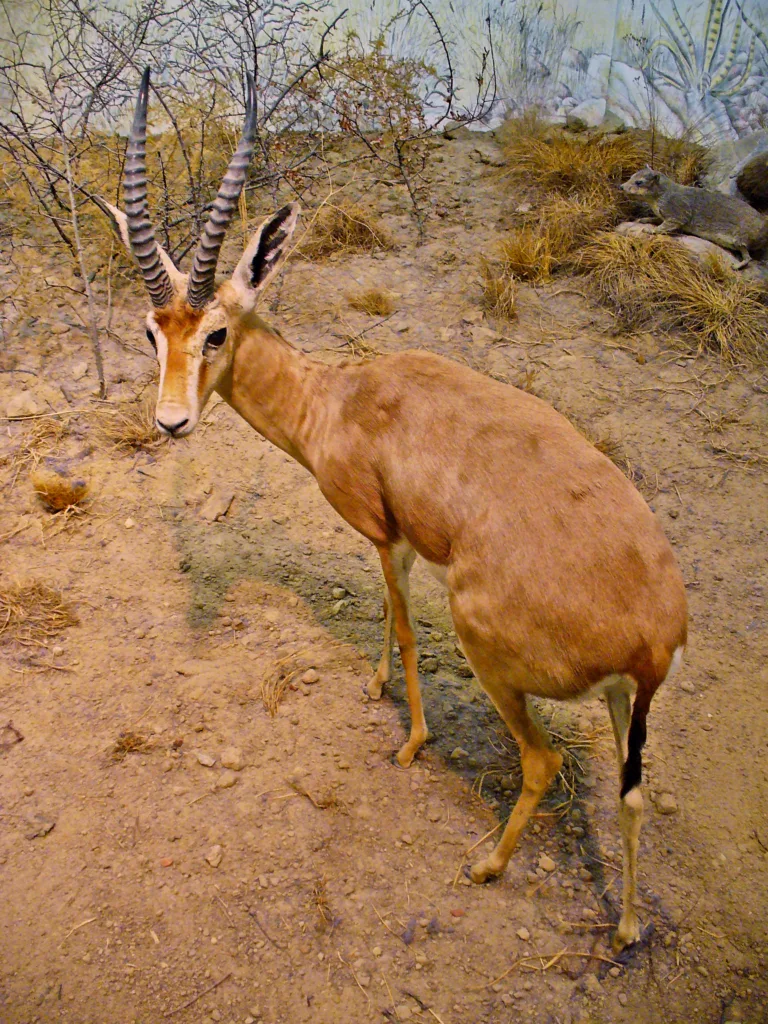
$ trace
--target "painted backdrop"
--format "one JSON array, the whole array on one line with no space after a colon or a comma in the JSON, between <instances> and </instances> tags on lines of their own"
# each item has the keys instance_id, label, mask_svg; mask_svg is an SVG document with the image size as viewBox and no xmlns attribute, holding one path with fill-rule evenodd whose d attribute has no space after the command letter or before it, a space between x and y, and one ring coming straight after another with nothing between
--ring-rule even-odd
<instances>
[{"instance_id":1,"label":"painted backdrop","mask_svg":"<svg viewBox=\"0 0 768 1024\"><path fill-rule=\"evenodd\" d=\"M589 101L590 111L610 110L629 125L645 127L654 122L665 134L688 134L708 142L737 137L768 126L768 0L508 0L432 0L430 6L456 49L458 78L467 103L471 101L487 38L487 18L492 27L498 82L498 98L491 121L537 104L561 119L575 107ZM410 19L393 20L402 0L347 0L350 22L363 38L372 38L384 27L398 51L412 55L439 54L428 20L415 11Z\"/></svg>"}]
</instances>

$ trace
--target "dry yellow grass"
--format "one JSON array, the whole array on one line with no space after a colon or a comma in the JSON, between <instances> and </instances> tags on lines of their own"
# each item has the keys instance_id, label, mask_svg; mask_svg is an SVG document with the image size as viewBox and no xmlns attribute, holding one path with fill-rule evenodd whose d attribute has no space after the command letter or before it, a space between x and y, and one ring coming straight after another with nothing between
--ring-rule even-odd
<instances>
[{"instance_id":1,"label":"dry yellow grass","mask_svg":"<svg viewBox=\"0 0 768 1024\"><path fill-rule=\"evenodd\" d=\"M78 624L78 619L71 604L64 599L60 591L41 581L27 581L29 582L0 585L0 643L18 642L26 646L43 646L48 639L57 635L66 627Z\"/></svg>"},{"instance_id":2,"label":"dry yellow grass","mask_svg":"<svg viewBox=\"0 0 768 1024\"><path fill-rule=\"evenodd\" d=\"M118 762L123 760L129 753L146 752L149 748L147 740L143 735L130 731L126 731L120 733L110 752L112 760Z\"/></svg>"},{"instance_id":3,"label":"dry yellow grass","mask_svg":"<svg viewBox=\"0 0 768 1024\"><path fill-rule=\"evenodd\" d=\"M531 116L506 123L501 136L501 146L508 164L503 175L516 184L542 192L555 192L565 195L576 195L602 188L608 193L637 170L649 163L684 184L693 183L703 167L704 150L686 140L665 139L657 133L630 131L619 134L576 134L551 126ZM624 197L616 191L614 199L617 206L625 203Z\"/></svg>"},{"instance_id":4,"label":"dry yellow grass","mask_svg":"<svg viewBox=\"0 0 768 1024\"><path fill-rule=\"evenodd\" d=\"M89 489L88 483L83 479L73 479L54 469L39 466L29 475L35 490L45 507L52 512L59 512L78 505L87 497Z\"/></svg>"},{"instance_id":5,"label":"dry yellow grass","mask_svg":"<svg viewBox=\"0 0 768 1024\"><path fill-rule=\"evenodd\" d=\"M390 316L396 308L393 298L390 293L382 289L372 287L347 295L347 301L351 308L375 316Z\"/></svg>"},{"instance_id":6,"label":"dry yellow grass","mask_svg":"<svg viewBox=\"0 0 768 1024\"><path fill-rule=\"evenodd\" d=\"M119 450L130 452L152 449L164 441L157 429L155 421L155 398L146 398L138 402L118 406L106 413L99 423L98 432L106 443Z\"/></svg>"},{"instance_id":7,"label":"dry yellow grass","mask_svg":"<svg viewBox=\"0 0 768 1024\"><path fill-rule=\"evenodd\" d=\"M320 259L335 255L376 251L380 249L389 250L395 248L393 239L379 219L370 211L358 205L341 203L334 206L326 205L319 211L310 230L298 248L299 253L309 259Z\"/></svg>"},{"instance_id":8,"label":"dry yellow grass","mask_svg":"<svg viewBox=\"0 0 768 1024\"><path fill-rule=\"evenodd\" d=\"M697 351L711 350L729 361L744 359L764 361L768 355L768 310L757 287L745 282L721 263L701 265L694 261L682 245L673 239L656 235L632 237L606 233L598 236L578 253L576 264L586 273L597 296L612 308L625 328L634 328L653 322L667 328L680 330L693 344Z\"/></svg>"},{"instance_id":9,"label":"dry yellow grass","mask_svg":"<svg viewBox=\"0 0 768 1024\"><path fill-rule=\"evenodd\" d=\"M481 259L480 269L483 279L483 292L482 305L484 310L493 316L501 319L512 320L517 316L517 285L515 281L504 268L485 259Z\"/></svg>"}]
</instances>

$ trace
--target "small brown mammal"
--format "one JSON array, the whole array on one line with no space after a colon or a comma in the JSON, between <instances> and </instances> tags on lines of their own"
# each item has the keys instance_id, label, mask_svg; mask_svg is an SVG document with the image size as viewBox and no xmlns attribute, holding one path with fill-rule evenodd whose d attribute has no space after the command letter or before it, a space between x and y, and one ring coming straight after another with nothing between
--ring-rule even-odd
<instances>
[{"instance_id":1,"label":"small brown mammal","mask_svg":"<svg viewBox=\"0 0 768 1024\"><path fill-rule=\"evenodd\" d=\"M745 201L724 194L680 185L658 171L645 166L620 187L625 193L642 197L663 222L654 229L655 233L671 234L679 230L708 240L737 253L742 260L737 269L745 267L751 260L751 256L761 257L768 248L768 221Z\"/></svg>"}]
</instances>

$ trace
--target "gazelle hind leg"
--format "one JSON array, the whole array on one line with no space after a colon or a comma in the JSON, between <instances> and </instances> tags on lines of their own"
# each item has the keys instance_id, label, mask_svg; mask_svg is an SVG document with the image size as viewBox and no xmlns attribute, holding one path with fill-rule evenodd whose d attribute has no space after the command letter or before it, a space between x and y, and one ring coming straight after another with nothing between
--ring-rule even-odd
<instances>
[{"instance_id":1,"label":"gazelle hind leg","mask_svg":"<svg viewBox=\"0 0 768 1024\"><path fill-rule=\"evenodd\" d=\"M383 647L380 661L376 672L367 685L366 690L371 700L380 700L384 685L389 682L391 673L391 663L394 634L393 629L393 618L392 605L388 596L388 592L385 586L383 605L385 618Z\"/></svg>"},{"instance_id":2,"label":"gazelle hind leg","mask_svg":"<svg viewBox=\"0 0 768 1024\"><path fill-rule=\"evenodd\" d=\"M410 617L409 573L415 558L415 552L405 540L388 547L379 547L379 553L388 590L387 606L391 613L405 674L407 695L411 718L410 737L397 754L397 760L401 767L406 768L410 766L417 751L427 741L428 735L421 697L418 673L416 640ZM389 674L389 657L385 670Z\"/></svg>"},{"instance_id":3,"label":"gazelle hind leg","mask_svg":"<svg viewBox=\"0 0 768 1024\"><path fill-rule=\"evenodd\" d=\"M480 883L503 873L516 846L520 835L539 802L562 766L562 756L554 749L534 710L528 703L525 695L516 691L505 691L493 692L489 690L489 694L519 746L523 776L522 790L498 844L489 856L473 865L470 873L473 881Z\"/></svg>"},{"instance_id":4,"label":"gazelle hind leg","mask_svg":"<svg viewBox=\"0 0 768 1024\"><path fill-rule=\"evenodd\" d=\"M640 928L635 908L636 894L637 860L639 836L643 818L643 799L641 789L639 785L630 789L619 801L619 821L623 851L623 906L621 918L612 944L617 952L638 940L640 936ZM620 779L627 759L628 749L627 739L631 715L630 695L627 684L622 682L606 690L605 694L613 728Z\"/></svg>"}]
</instances>

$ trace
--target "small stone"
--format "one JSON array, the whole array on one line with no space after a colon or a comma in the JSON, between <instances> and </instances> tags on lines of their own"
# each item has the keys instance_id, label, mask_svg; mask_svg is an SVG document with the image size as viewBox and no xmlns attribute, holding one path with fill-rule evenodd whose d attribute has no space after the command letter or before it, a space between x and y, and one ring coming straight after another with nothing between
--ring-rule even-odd
<instances>
[{"instance_id":1,"label":"small stone","mask_svg":"<svg viewBox=\"0 0 768 1024\"><path fill-rule=\"evenodd\" d=\"M127 529L132 529L135 525L135 521L129 517L124 522L124 527Z\"/></svg>"},{"instance_id":2,"label":"small stone","mask_svg":"<svg viewBox=\"0 0 768 1024\"><path fill-rule=\"evenodd\" d=\"M332 589L332 596L334 600L339 600L345 598L347 593L346 589L339 586L337 586Z\"/></svg>"},{"instance_id":3,"label":"small stone","mask_svg":"<svg viewBox=\"0 0 768 1024\"><path fill-rule=\"evenodd\" d=\"M59 645L55 645L51 650L51 655L54 657L60 657L64 652L64 648Z\"/></svg>"},{"instance_id":4,"label":"small stone","mask_svg":"<svg viewBox=\"0 0 768 1024\"><path fill-rule=\"evenodd\" d=\"M269 886L268 878L263 875L258 877L259 886L264 889L267 889Z\"/></svg>"},{"instance_id":5,"label":"small stone","mask_svg":"<svg viewBox=\"0 0 768 1024\"><path fill-rule=\"evenodd\" d=\"M372 952L373 956L378 958L378 957L382 956L382 951L381 947L377 946L375 946L372 950Z\"/></svg>"},{"instance_id":6,"label":"small stone","mask_svg":"<svg viewBox=\"0 0 768 1024\"><path fill-rule=\"evenodd\" d=\"M215 489L200 509L200 514L203 519L210 523L224 517L227 513L234 498L234 491L229 489Z\"/></svg>"},{"instance_id":7,"label":"small stone","mask_svg":"<svg viewBox=\"0 0 768 1024\"><path fill-rule=\"evenodd\" d=\"M682 691L689 694L694 694L696 691L695 685L691 682L687 680L684 680L680 682L679 686Z\"/></svg>"},{"instance_id":8,"label":"small stone","mask_svg":"<svg viewBox=\"0 0 768 1024\"><path fill-rule=\"evenodd\" d=\"M530 938L530 934L529 930L525 927L521 927L516 933L519 939L524 942L528 942Z\"/></svg>"},{"instance_id":9,"label":"small stone","mask_svg":"<svg viewBox=\"0 0 768 1024\"><path fill-rule=\"evenodd\" d=\"M74 364L70 372L70 376L72 380L77 381L81 380L88 372L88 365L86 361L81 361Z\"/></svg>"},{"instance_id":10,"label":"small stone","mask_svg":"<svg viewBox=\"0 0 768 1024\"><path fill-rule=\"evenodd\" d=\"M620 992L617 997L619 1002L622 1006L627 1006L628 998L626 994L622 992Z\"/></svg>"},{"instance_id":11,"label":"small stone","mask_svg":"<svg viewBox=\"0 0 768 1024\"><path fill-rule=\"evenodd\" d=\"M239 748L233 746L225 748L221 751L220 760L223 767L231 770L237 772L241 771L245 765L243 751Z\"/></svg>"},{"instance_id":12,"label":"small stone","mask_svg":"<svg viewBox=\"0 0 768 1024\"><path fill-rule=\"evenodd\" d=\"M212 767L215 765L216 761L215 757L205 752L200 751L196 751L195 756L199 764L205 767Z\"/></svg>"},{"instance_id":13,"label":"small stone","mask_svg":"<svg viewBox=\"0 0 768 1024\"><path fill-rule=\"evenodd\" d=\"M466 911L462 908L452 908L450 911L450 915L455 918L460 918L466 915Z\"/></svg>"},{"instance_id":14,"label":"small stone","mask_svg":"<svg viewBox=\"0 0 768 1024\"><path fill-rule=\"evenodd\" d=\"M589 973L584 978L582 982L582 987L586 994L594 998L602 996L603 992L602 986L596 975Z\"/></svg>"},{"instance_id":15,"label":"small stone","mask_svg":"<svg viewBox=\"0 0 768 1024\"><path fill-rule=\"evenodd\" d=\"M395 1008L397 1016L400 1020L409 1020L413 1017L413 1013L410 1007L404 1004L400 1004Z\"/></svg>"},{"instance_id":16,"label":"small stone","mask_svg":"<svg viewBox=\"0 0 768 1024\"><path fill-rule=\"evenodd\" d=\"M421 663L421 668L424 673L436 673L439 667L439 660L435 657L430 656L424 658Z\"/></svg>"},{"instance_id":17,"label":"small stone","mask_svg":"<svg viewBox=\"0 0 768 1024\"><path fill-rule=\"evenodd\" d=\"M673 794L666 792L661 792L656 798L655 805L657 810L660 814L669 815L678 812L678 805L676 799Z\"/></svg>"},{"instance_id":18,"label":"small stone","mask_svg":"<svg viewBox=\"0 0 768 1024\"><path fill-rule=\"evenodd\" d=\"M223 850L220 845L216 844L209 850L205 857L205 859L211 867L215 868L219 866L222 860L223 854Z\"/></svg>"},{"instance_id":19,"label":"small stone","mask_svg":"<svg viewBox=\"0 0 768 1024\"><path fill-rule=\"evenodd\" d=\"M616 978L621 975L621 969L618 967L611 967L608 972L611 977Z\"/></svg>"},{"instance_id":20,"label":"small stone","mask_svg":"<svg viewBox=\"0 0 768 1024\"><path fill-rule=\"evenodd\" d=\"M160 860L160 865L165 868L169 867L173 865L174 861L173 857L165 857Z\"/></svg>"},{"instance_id":21,"label":"small stone","mask_svg":"<svg viewBox=\"0 0 768 1024\"><path fill-rule=\"evenodd\" d=\"M35 398L30 392L22 392L8 399L5 411L7 417L11 419L19 417L30 416L39 414L42 410Z\"/></svg>"},{"instance_id":22,"label":"small stone","mask_svg":"<svg viewBox=\"0 0 768 1024\"><path fill-rule=\"evenodd\" d=\"M557 869L557 863L548 855L544 853L539 856L538 866L547 872L551 872Z\"/></svg>"},{"instance_id":23,"label":"small stone","mask_svg":"<svg viewBox=\"0 0 768 1024\"><path fill-rule=\"evenodd\" d=\"M305 671L301 677L301 682L305 684L313 684L319 682L319 675L314 668L311 668Z\"/></svg>"},{"instance_id":24,"label":"small stone","mask_svg":"<svg viewBox=\"0 0 768 1024\"><path fill-rule=\"evenodd\" d=\"M412 837L408 834L403 834L401 837L402 842L406 845L412 845L413 841Z\"/></svg>"},{"instance_id":25,"label":"small stone","mask_svg":"<svg viewBox=\"0 0 768 1024\"><path fill-rule=\"evenodd\" d=\"M461 747L457 747L450 753L450 758L454 760L458 760L462 758L468 757L468 752Z\"/></svg>"},{"instance_id":26,"label":"small stone","mask_svg":"<svg viewBox=\"0 0 768 1024\"><path fill-rule=\"evenodd\" d=\"M228 769L221 772L216 781L216 787L220 789L232 788L236 783L238 779L236 772Z\"/></svg>"}]
</instances>

